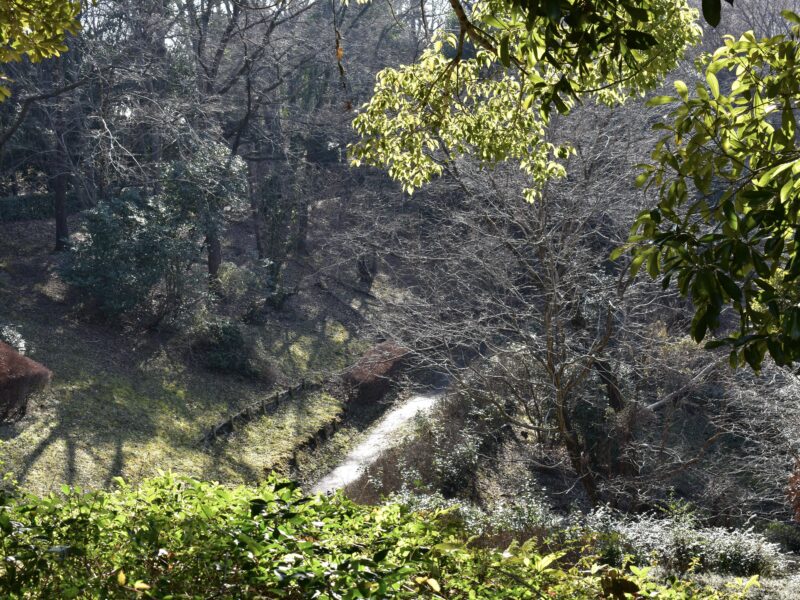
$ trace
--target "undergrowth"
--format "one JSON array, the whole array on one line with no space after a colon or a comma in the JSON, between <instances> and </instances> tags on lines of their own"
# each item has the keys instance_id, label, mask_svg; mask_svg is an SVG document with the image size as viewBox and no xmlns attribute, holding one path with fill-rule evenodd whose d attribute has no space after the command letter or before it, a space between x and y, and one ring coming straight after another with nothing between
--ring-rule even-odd
<instances>
[{"instance_id":1,"label":"undergrowth","mask_svg":"<svg viewBox=\"0 0 800 600\"><path fill-rule=\"evenodd\" d=\"M602 565L590 554L572 556L561 552L540 554L534 541L501 548L474 547L464 529L443 510L416 512L399 503L368 506L355 504L341 496L307 496L292 482L272 477L257 487L226 487L166 473L132 488L119 479L116 490L87 492L64 485L61 493L40 497L8 489L0 499L0 591L6 598L318 598L322 599L387 598L631 598L708 599L739 598L757 581L739 582L739 591L714 591L680 579L653 581L649 568L632 566L614 568Z\"/></svg>"}]
</instances>

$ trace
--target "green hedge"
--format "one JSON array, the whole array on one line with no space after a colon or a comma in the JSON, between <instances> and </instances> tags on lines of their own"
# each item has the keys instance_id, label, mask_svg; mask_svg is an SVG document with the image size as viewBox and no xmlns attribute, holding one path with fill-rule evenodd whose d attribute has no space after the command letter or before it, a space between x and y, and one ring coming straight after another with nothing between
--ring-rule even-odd
<instances>
[{"instance_id":1,"label":"green hedge","mask_svg":"<svg viewBox=\"0 0 800 600\"><path fill-rule=\"evenodd\" d=\"M0 198L0 222L31 220L41 220L54 218L54 199L52 193L4 197ZM69 193L67 197L67 214L72 214L82 209L79 197L74 193Z\"/></svg>"},{"instance_id":2,"label":"green hedge","mask_svg":"<svg viewBox=\"0 0 800 600\"><path fill-rule=\"evenodd\" d=\"M133 488L119 481L116 491L87 493L64 486L63 493L40 497L14 492L0 498L0 598L311 598L348 600L358 598L566 598L577 600L644 597L676 600L738 598L741 594L708 590L679 579L656 584L646 568L616 569L598 564L577 552L540 555L534 542L502 548L475 547L451 511L414 512L398 503L364 507L339 496L306 496L294 483L272 477L258 487L228 487L165 474Z\"/></svg>"}]
</instances>

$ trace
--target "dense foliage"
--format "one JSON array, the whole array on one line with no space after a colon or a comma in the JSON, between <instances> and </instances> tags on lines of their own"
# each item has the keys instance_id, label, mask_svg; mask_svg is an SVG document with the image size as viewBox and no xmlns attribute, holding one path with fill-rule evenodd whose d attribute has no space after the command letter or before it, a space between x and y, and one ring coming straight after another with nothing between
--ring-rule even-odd
<instances>
[{"instance_id":1,"label":"dense foliage","mask_svg":"<svg viewBox=\"0 0 800 600\"><path fill-rule=\"evenodd\" d=\"M76 33L79 28L78 16L81 9L81 2L70 0L3 0L0 4L0 63L19 61L25 57L35 62L51 56L57 56L67 49L63 42L67 33ZM6 85L0 85L0 102L10 95L10 91ZM0 75L0 81L8 79Z\"/></svg>"},{"instance_id":2,"label":"dense foliage","mask_svg":"<svg viewBox=\"0 0 800 600\"><path fill-rule=\"evenodd\" d=\"M720 317L727 306L739 315L738 332L724 327L723 338L708 345L731 345L731 365L746 363L758 370L767 352L779 366L800 360L800 313L797 279L800 274L800 250L795 239L800 211L800 164L795 111L800 100L800 68L797 61L800 44L800 16L785 10L783 15L792 25L790 33L758 40L750 31L737 40L730 37L705 63L705 79L691 96L687 84L676 82L679 99L661 95L649 101L655 106L676 101L680 104L669 114L669 121L656 126L666 132L652 153L653 165L646 165L639 181L658 190L658 207L641 215L635 226L634 270L644 263L651 275L665 274L665 287L674 279L682 294L691 297L696 309L691 334L698 343L723 324Z\"/></svg>"},{"instance_id":3,"label":"dense foliage","mask_svg":"<svg viewBox=\"0 0 800 600\"><path fill-rule=\"evenodd\" d=\"M20 422L0 424L9 466L29 490L57 490L60 481L106 489L88 492L72 486L45 497L0 484L0 597L568 598L740 598L743 590L703 590L695 576L783 576L795 565L783 552L799 548L797 472L786 488L800 428L799 384L782 368L766 363L761 374L733 371L685 337L693 311L687 302L644 277L627 277L610 252L624 242L635 216L651 201L634 187L638 164L661 134L648 131L654 114L632 100L661 84L701 35L693 0L496 0L386 3L232 2L225 0L108 0L84 4L82 33L59 59L5 64L16 90L0 114L0 241L0 336L51 366L57 377ZM743 314L734 360L758 367L765 352L788 364L800 339L795 277L795 136L797 30L761 41L748 34L704 60L708 70L696 99L678 82L679 105L645 175L662 203L639 220L632 265L675 277L696 304L695 339L719 324L729 334L728 305ZM231 484L257 480L275 468L312 483L337 462L383 406L345 404L337 382L347 362L383 338L410 351L402 382L448 385L435 407L367 469L345 496L307 496L294 483L274 478L256 487L231 487L170 475L145 480L160 466ZM348 169L342 150L350 144L352 162L381 166L409 192L442 175L411 202L382 172ZM777 8L736 3L743 30L777 15ZM325 393L296 395L266 392L310 378L326 380ZM41 250L48 224L17 221L56 218L57 259ZM719 22L721 0L701 2L707 22ZM88 327L93 311L75 312L77 301L112 318ZM658 111L674 99L659 95L650 105ZM696 518L670 512L685 501Z\"/></svg>"},{"instance_id":4,"label":"dense foliage","mask_svg":"<svg viewBox=\"0 0 800 600\"><path fill-rule=\"evenodd\" d=\"M180 302L189 267L197 258L198 250L190 233L190 226L180 219L174 207L159 200L144 198L139 194L131 190L117 198L107 200L86 214L86 231L84 237L76 242L65 264L63 273L66 281L92 298L103 313L112 316L150 305L157 313L174 309Z\"/></svg>"},{"instance_id":5,"label":"dense foliage","mask_svg":"<svg viewBox=\"0 0 800 600\"><path fill-rule=\"evenodd\" d=\"M1 592L8 598L43 597L76 598L182 597L387 598L624 598L626 593L673 599L737 597L677 580L661 585L651 580L648 568L615 569L595 563L588 557L567 558L563 553L538 555L534 541L501 549L472 547L457 519L449 518L447 510L416 514L398 503L372 507L356 505L341 497L307 496L293 483L273 478L256 488L229 488L165 474L134 489L119 481L117 491L85 493L65 486L62 494L45 497L6 495L0 507Z\"/></svg>"},{"instance_id":6,"label":"dense foliage","mask_svg":"<svg viewBox=\"0 0 800 600\"><path fill-rule=\"evenodd\" d=\"M569 113L578 95L591 96L613 105L654 86L665 73L674 68L688 45L697 41L699 33L694 21L695 13L681 0L652 0L646 10L636 11L624 3L605 8L607 20L613 20L629 39L625 45L618 39L584 53L585 45L547 35L549 18L541 17L541 27L531 27L522 11L505 9L505 3L479 2L473 6L469 17L480 26L478 36L467 52L463 22L460 35L443 31L414 64L379 72L374 94L353 123L362 139L351 148L354 165L365 163L383 167L410 192L442 173L446 164L463 155L477 157L485 167L512 160L532 179L528 199L536 198L545 182L566 172L558 160L568 157L571 149L552 144L546 135L553 105L561 113Z\"/></svg>"},{"instance_id":7,"label":"dense foliage","mask_svg":"<svg viewBox=\"0 0 800 600\"><path fill-rule=\"evenodd\" d=\"M199 353L205 366L210 369L225 373L234 373L245 376L254 375L254 370L250 362L251 351L241 331L236 324L222 320L213 320L203 324L200 331L196 333L197 339L193 345L193 350Z\"/></svg>"},{"instance_id":8,"label":"dense foliage","mask_svg":"<svg viewBox=\"0 0 800 600\"><path fill-rule=\"evenodd\" d=\"M197 146L189 157L171 162L164 170L162 183L155 193L139 189L125 190L117 197L103 201L86 213L86 231L77 240L65 264L64 275L68 283L87 293L107 315L117 315L137 309L159 316L175 312L185 299L187 283L192 277L191 266L199 260L203 246L209 245L209 238L218 239L225 215L239 201L242 190L241 161L236 159L221 145L211 143Z\"/></svg>"}]
</instances>

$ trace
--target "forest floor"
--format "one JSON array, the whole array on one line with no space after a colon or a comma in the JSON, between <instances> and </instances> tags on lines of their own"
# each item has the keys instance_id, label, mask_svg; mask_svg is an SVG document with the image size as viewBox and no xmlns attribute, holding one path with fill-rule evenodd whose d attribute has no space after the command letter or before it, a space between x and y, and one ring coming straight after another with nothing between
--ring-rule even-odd
<instances>
[{"instance_id":1,"label":"forest floor","mask_svg":"<svg viewBox=\"0 0 800 600\"><path fill-rule=\"evenodd\" d=\"M260 417L206 450L198 441L209 428L282 386L297 384L301 378L316 380L344 369L365 348L348 323L341 323L314 298L314 318L268 317L259 324L245 326L247 334L269 355L277 373L273 383L208 371L174 349L169 335L134 332L79 315L57 273L57 258L49 253L53 234L50 222L0 223L0 320L20 331L28 345L28 355L54 371L53 382L47 390L30 398L27 415L16 423L0 425L0 462L29 490L42 493L67 484L89 488L108 487L116 476L133 481L167 470L196 477L234 483L258 481L269 470L285 471L295 448L342 412L342 401L324 392L308 393L280 406L273 414Z\"/></svg>"}]
</instances>

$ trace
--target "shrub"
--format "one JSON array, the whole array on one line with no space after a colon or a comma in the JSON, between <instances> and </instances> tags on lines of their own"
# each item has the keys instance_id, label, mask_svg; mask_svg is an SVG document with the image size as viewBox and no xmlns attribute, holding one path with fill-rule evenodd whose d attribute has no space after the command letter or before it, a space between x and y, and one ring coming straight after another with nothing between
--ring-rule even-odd
<instances>
[{"instance_id":1,"label":"shrub","mask_svg":"<svg viewBox=\"0 0 800 600\"><path fill-rule=\"evenodd\" d=\"M455 518L461 527L470 535L481 536L488 536L499 533L515 533L522 534L535 530L544 530L551 531L563 528L565 524L564 519L553 512L543 499L542 492L530 488L518 491L513 500L498 501L485 508L452 499L447 499L440 494L422 494L407 490L391 495L392 500L407 506L414 510L424 512L437 510L447 511L451 518Z\"/></svg>"},{"instance_id":2,"label":"shrub","mask_svg":"<svg viewBox=\"0 0 800 600\"><path fill-rule=\"evenodd\" d=\"M455 441L447 439L442 431L438 431L434 426L431 433L435 436L434 441L433 467L436 475L436 480L440 489L449 496L455 496L462 490L467 489L474 484L475 474L479 461L480 436L473 431L465 430L462 436ZM451 442L446 444L444 441Z\"/></svg>"},{"instance_id":3,"label":"shrub","mask_svg":"<svg viewBox=\"0 0 800 600\"><path fill-rule=\"evenodd\" d=\"M787 550L796 554L800 554L800 525L793 523L772 522L767 527L765 531L766 537L772 542L777 543Z\"/></svg>"},{"instance_id":4,"label":"shrub","mask_svg":"<svg viewBox=\"0 0 800 600\"><path fill-rule=\"evenodd\" d=\"M218 277L219 279L219 293L228 301L237 302L249 296L264 286L262 280L256 272L245 267L242 267L230 262L223 262L220 266Z\"/></svg>"},{"instance_id":5,"label":"shrub","mask_svg":"<svg viewBox=\"0 0 800 600\"><path fill-rule=\"evenodd\" d=\"M653 515L629 517L602 508L589 515L585 523L589 530L602 533L620 546L616 551L619 555L632 554L642 561L655 559L659 565L673 572L684 572L692 568L736 575L763 575L779 573L785 569L786 561L778 545L751 529L731 530L718 527L700 527L690 515L678 515L659 518Z\"/></svg>"},{"instance_id":6,"label":"shrub","mask_svg":"<svg viewBox=\"0 0 800 600\"><path fill-rule=\"evenodd\" d=\"M136 190L128 190L119 197L103 202L87 214L86 233L77 243L63 271L65 281L89 294L105 314L115 316L141 308L154 314L158 322L182 308L192 273L190 267L203 251L204 240L219 239L225 219L225 211L242 205L243 163L239 158L231 158L226 145L210 140L196 140L191 154L164 166L159 194L146 197Z\"/></svg>"},{"instance_id":7,"label":"shrub","mask_svg":"<svg viewBox=\"0 0 800 600\"><path fill-rule=\"evenodd\" d=\"M252 376L256 374L251 361L252 352L240 329L236 324L223 320L213 320L204 324L196 335L196 339L193 345L193 351L199 353L204 366L209 369L227 373L234 373L246 376Z\"/></svg>"},{"instance_id":8,"label":"shrub","mask_svg":"<svg viewBox=\"0 0 800 600\"><path fill-rule=\"evenodd\" d=\"M612 569L595 563L590 555L571 562L559 553L541 556L532 542L503 548L471 548L467 534L441 510L416 512L397 502L374 507L353 504L342 496L307 496L293 483L271 477L259 486L230 488L166 474L131 488L119 479L116 491L84 493L77 488L62 487L63 494L40 497L19 493L3 499L0 511L0 593L4 598L189 598L212 597L239 598L452 598L563 598L586 600L609 596L606 592L623 587L643 597L677 600L734 598L742 596L717 592L678 579L662 585L652 580L647 569Z\"/></svg>"},{"instance_id":9,"label":"shrub","mask_svg":"<svg viewBox=\"0 0 800 600\"><path fill-rule=\"evenodd\" d=\"M79 237L62 269L62 274L66 282L89 295L105 315L115 316L141 308L160 316L174 312L181 306L189 279L189 267L196 258L198 251L188 228L180 223L170 209L157 199L141 197L136 191L128 191L121 196L102 203L87 213L84 234Z\"/></svg>"}]
</instances>

